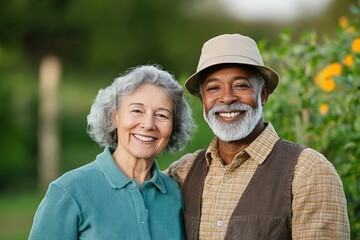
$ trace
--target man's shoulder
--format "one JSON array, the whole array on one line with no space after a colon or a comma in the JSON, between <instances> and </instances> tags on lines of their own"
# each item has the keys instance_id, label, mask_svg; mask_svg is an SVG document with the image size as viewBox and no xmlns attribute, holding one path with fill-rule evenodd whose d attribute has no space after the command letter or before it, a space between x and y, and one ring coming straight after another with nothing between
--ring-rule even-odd
<instances>
[{"instance_id":1,"label":"man's shoulder","mask_svg":"<svg viewBox=\"0 0 360 240\"><path fill-rule=\"evenodd\" d=\"M295 168L295 175L299 176L301 179L305 179L312 176L332 176L338 178L338 174L332 162L327 159L323 154L313 148L307 147L301 153L299 157L298 162Z\"/></svg>"},{"instance_id":2,"label":"man's shoulder","mask_svg":"<svg viewBox=\"0 0 360 240\"><path fill-rule=\"evenodd\" d=\"M179 162L185 162L183 163L189 162L193 162L199 154L202 151L206 149L199 149L191 153L188 153L184 155L178 160L176 161Z\"/></svg>"},{"instance_id":3,"label":"man's shoulder","mask_svg":"<svg viewBox=\"0 0 360 240\"><path fill-rule=\"evenodd\" d=\"M190 168L201 151L205 150L203 149L199 149L191 153L188 153L182 156L181 158L174 162L171 166L173 165L178 167L187 168L191 169Z\"/></svg>"},{"instance_id":4,"label":"man's shoulder","mask_svg":"<svg viewBox=\"0 0 360 240\"><path fill-rule=\"evenodd\" d=\"M320 165L334 166L332 164L323 154L316 150L312 148L302 144L297 143L284 139L281 138L282 143L293 148L300 148L301 151L299 156L297 165L298 165L310 168Z\"/></svg>"},{"instance_id":5,"label":"man's shoulder","mask_svg":"<svg viewBox=\"0 0 360 240\"><path fill-rule=\"evenodd\" d=\"M182 185L194 161L199 154L203 149L199 149L194 152L190 153L188 153L183 156L178 160L172 163L164 172L175 179Z\"/></svg>"},{"instance_id":6,"label":"man's shoulder","mask_svg":"<svg viewBox=\"0 0 360 240\"><path fill-rule=\"evenodd\" d=\"M310 165L314 167L320 165L324 165L333 166L332 164L323 154L313 148L307 147L305 148L304 148L299 157L299 161L306 163L306 165Z\"/></svg>"}]
</instances>

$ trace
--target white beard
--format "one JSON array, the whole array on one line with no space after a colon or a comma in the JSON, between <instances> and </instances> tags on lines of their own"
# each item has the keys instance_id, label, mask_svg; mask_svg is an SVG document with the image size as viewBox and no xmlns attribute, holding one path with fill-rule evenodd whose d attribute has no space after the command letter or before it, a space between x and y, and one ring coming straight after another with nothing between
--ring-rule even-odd
<instances>
[{"instance_id":1,"label":"white beard","mask_svg":"<svg viewBox=\"0 0 360 240\"><path fill-rule=\"evenodd\" d=\"M259 121L262 117L262 110L261 97L259 96L257 105L259 105L255 109L248 105L243 103L237 103L229 105L219 105L215 106L209 110L208 114L205 113L205 108L203 108L203 112L204 118L215 135L223 141L228 142L244 139L246 137L252 132ZM219 111L225 111L223 110L246 111L243 119L232 123L228 123L217 120L215 113Z\"/></svg>"}]
</instances>

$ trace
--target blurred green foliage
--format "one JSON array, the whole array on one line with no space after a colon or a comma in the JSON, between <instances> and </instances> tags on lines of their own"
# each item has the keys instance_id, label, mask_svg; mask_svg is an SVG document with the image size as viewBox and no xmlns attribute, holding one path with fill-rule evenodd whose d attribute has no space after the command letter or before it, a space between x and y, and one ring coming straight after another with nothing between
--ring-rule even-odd
<instances>
[{"instance_id":1,"label":"blurred green foliage","mask_svg":"<svg viewBox=\"0 0 360 240\"><path fill-rule=\"evenodd\" d=\"M331 38L318 36L315 31L305 31L297 41L292 41L290 31L285 31L280 35L281 40L278 46L273 46L265 51L265 62L275 63L275 69L279 70L281 77L281 83L265 107L265 118L273 123L281 136L291 140L316 149L325 155L335 166L343 182L348 204L348 210L350 218L352 239L360 239L360 145L360 68L360 21L360 7L355 5L352 9L354 14L351 18L342 17L338 23L336 36ZM263 42L261 46L265 47L267 43Z\"/></svg>"},{"instance_id":2,"label":"blurred green foliage","mask_svg":"<svg viewBox=\"0 0 360 240\"><path fill-rule=\"evenodd\" d=\"M157 63L173 73L182 83L195 69L202 43L214 35L236 32L251 36L255 39L267 39L259 42L265 62L281 73L281 81L277 90L271 95L265 109L265 119L272 122L281 136L319 150L335 165L343 181L349 207L349 213L352 229L352 239L360 239L360 200L359 159L360 155L359 140L359 87L359 54L352 51L350 45L359 35L359 8L353 8L354 16L349 19L349 24L354 26L355 32L337 26L337 18L344 12L348 12L348 2L359 6L358 0L335 1L332 8L325 12L326 18L321 16L317 19L305 19L288 27L292 31L282 31L283 26L266 23L246 23L233 20L218 11L204 15L192 14L189 7L193 1L148 1L126 0L89 1L81 0L13 0L0 2L0 153L0 192L11 192L24 189L36 191L38 146L37 142L38 126L38 69L41 58L47 55L57 55L63 63L63 73L59 90L60 112L59 126L61 149L59 174L92 161L101 150L86 134L86 116L97 91L111 83L116 76L130 67L141 64ZM207 146L213 136L202 116L202 107L198 99L187 94L197 124L197 128L188 147L177 153L167 153L159 156L158 161L162 169L184 154ZM1 224L11 217L15 223L24 220L26 235L30 224L29 210L33 214L41 197L26 193L23 200L17 200L21 195L0 198ZM342 67L341 74L333 77L336 86L331 92L324 92L315 80L315 76L332 63L340 63ZM349 53L353 58L353 65L345 66L344 59ZM328 109L326 113L319 114L319 109L327 105ZM323 32L329 32L328 37L323 37ZM17 207L28 206L28 211ZM20 234L18 239L24 239L24 233ZM12 227L3 227L1 232ZM23 217L18 210L25 212Z\"/></svg>"},{"instance_id":3,"label":"blurred green foliage","mask_svg":"<svg viewBox=\"0 0 360 240\"><path fill-rule=\"evenodd\" d=\"M28 237L31 227L35 210L43 197L43 194L40 194L33 191L23 191L4 195L0 195L0 240L21 240L28 239Z\"/></svg>"}]
</instances>

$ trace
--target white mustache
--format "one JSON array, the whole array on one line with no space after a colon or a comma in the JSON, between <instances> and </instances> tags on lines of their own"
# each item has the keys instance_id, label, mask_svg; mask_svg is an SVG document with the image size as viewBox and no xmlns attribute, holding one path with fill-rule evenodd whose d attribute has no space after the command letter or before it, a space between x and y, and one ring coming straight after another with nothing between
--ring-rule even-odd
<instances>
[{"instance_id":1,"label":"white mustache","mask_svg":"<svg viewBox=\"0 0 360 240\"><path fill-rule=\"evenodd\" d=\"M206 115L205 108L203 108L203 113L205 121L207 122L215 135L223 141L228 142L243 139L250 134L255 127L257 123L262 116L262 108L260 100L258 100L258 107L253 109L250 105L242 103L234 103L230 105L217 105L212 107ZM244 111L243 119L232 123L221 122L221 121L217 119L216 114L219 114L220 111Z\"/></svg>"},{"instance_id":2,"label":"white mustache","mask_svg":"<svg viewBox=\"0 0 360 240\"><path fill-rule=\"evenodd\" d=\"M247 111L252 109L252 107L246 104L242 103L234 103L230 105L218 105L214 106L209 110L208 114L216 115L216 112L223 111Z\"/></svg>"}]
</instances>

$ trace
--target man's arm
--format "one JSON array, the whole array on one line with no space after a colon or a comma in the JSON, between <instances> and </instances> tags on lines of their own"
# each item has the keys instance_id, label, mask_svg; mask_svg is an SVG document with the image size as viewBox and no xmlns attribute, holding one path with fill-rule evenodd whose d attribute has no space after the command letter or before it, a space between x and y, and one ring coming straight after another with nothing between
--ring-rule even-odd
<instances>
[{"instance_id":1,"label":"man's arm","mask_svg":"<svg viewBox=\"0 0 360 240\"><path fill-rule=\"evenodd\" d=\"M293 234L293 239L329 239L333 240L338 239L349 239L350 230L349 225L346 200L341 180L332 164L322 155L314 150L308 148L303 151L299 158L295 171L293 186L293 202L292 206L293 214L292 220Z\"/></svg>"}]
</instances>

